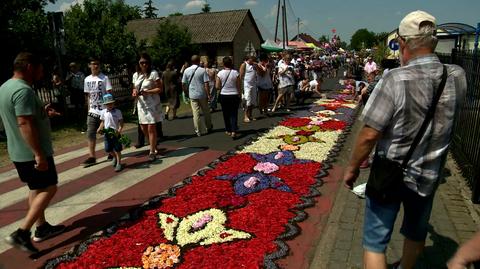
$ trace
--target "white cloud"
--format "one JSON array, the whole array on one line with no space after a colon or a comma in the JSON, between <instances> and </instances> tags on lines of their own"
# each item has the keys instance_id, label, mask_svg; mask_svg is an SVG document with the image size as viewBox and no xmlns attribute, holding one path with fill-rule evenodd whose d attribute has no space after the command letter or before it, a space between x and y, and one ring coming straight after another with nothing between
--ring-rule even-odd
<instances>
[{"instance_id":1,"label":"white cloud","mask_svg":"<svg viewBox=\"0 0 480 269\"><path fill-rule=\"evenodd\" d=\"M206 1L202 0L192 0L188 2L185 6L186 9L190 9L202 7L206 4Z\"/></svg>"},{"instance_id":2,"label":"white cloud","mask_svg":"<svg viewBox=\"0 0 480 269\"><path fill-rule=\"evenodd\" d=\"M258 4L259 3L255 0L250 0L246 1L245 5L250 6L254 6Z\"/></svg>"},{"instance_id":3,"label":"white cloud","mask_svg":"<svg viewBox=\"0 0 480 269\"><path fill-rule=\"evenodd\" d=\"M67 11L67 10L71 9L71 7L77 4L82 5L83 5L84 0L74 0L72 1L64 2L60 5L59 10L63 12Z\"/></svg>"}]
</instances>

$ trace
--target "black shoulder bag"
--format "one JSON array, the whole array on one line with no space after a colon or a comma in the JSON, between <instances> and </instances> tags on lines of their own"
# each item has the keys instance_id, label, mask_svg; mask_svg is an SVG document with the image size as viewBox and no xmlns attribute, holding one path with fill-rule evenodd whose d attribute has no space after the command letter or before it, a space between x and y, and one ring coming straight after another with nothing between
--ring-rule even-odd
<instances>
[{"instance_id":1,"label":"black shoulder bag","mask_svg":"<svg viewBox=\"0 0 480 269\"><path fill-rule=\"evenodd\" d=\"M412 156L415 149L419 143L435 113L436 107L445 86L447 78L447 70L444 65L442 79L436 94L433 99L424 121L421 127L413 141L409 150L402 163L395 162L383 156L379 156L375 154L372 164L371 169L366 188L366 195L380 203L391 203L401 201L401 190L404 186L404 177L406 173L407 164Z\"/></svg>"}]
</instances>

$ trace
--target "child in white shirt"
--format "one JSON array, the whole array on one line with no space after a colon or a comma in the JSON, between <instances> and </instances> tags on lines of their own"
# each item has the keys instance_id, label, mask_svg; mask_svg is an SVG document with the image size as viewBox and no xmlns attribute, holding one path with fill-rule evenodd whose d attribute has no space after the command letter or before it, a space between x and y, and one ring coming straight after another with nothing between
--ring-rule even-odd
<instances>
[{"instance_id":1,"label":"child in white shirt","mask_svg":"<svg viewBox=\"0 0 480 269\"><path fill-rule=\"evenodd\" d=\"M114 157L112 163L113 167L115 168L115 172L119 172L122 170L121 157L122 143L118 140L120 139L124 124L122 114L120 110L115 107L115 100L111 94L105 94L103 97L103 104L106 108L101 111L100 119L101 121L100 125L97 131L100 134L104 134L105 151L111 155L113 152Z\"/></svg>"}]
</instances>

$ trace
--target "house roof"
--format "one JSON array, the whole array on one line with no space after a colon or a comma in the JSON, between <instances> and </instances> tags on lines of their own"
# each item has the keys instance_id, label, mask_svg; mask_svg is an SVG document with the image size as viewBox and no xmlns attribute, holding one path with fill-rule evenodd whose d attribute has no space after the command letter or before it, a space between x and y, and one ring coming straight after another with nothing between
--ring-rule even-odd
<instances>
[{"instance_id":1,"label":"house roof","mask_svg":"<svg viewBox=\"0 0 480 269\"><path fill-rule=\"evenodd\" d=\"M321 47L322 43L317 40L310 35L305 33L300 33L300 34L295 36L291 41L297 41L299 37L304 43L313 43L315 46L320 47Z\"/></svg>"},{"instance_id":2,"label":"house roof","mask_svg":"<svg viewBox=\"0 0 480 269\"><path fill-rule=\"evenodd\" d=\"M249 9L243 9L241 10L234 10L214 12L193 14L187 15L166 17L155 19L141 19L129 21L127 24L127 29L135 34L136 37L139 41L144 39L149 40L156 35L158 24L163 20L168 19L172 22L186 27L192 35L192 43L196 44L213 43L227 43L232 42L247 16L250 18L258 35L259 35L262 40L261 34Z\"/></svg>"},{"instance_id":3,"label":"house roof","mask_svg":"<svg viewBox=\"0 0 480 269\"><path fill-rule=\"evenodd\" d=\"M471 34L476 32L476 28L470 25L462 23L445 23L438 25L438 27L437 28L446 32L449 34Z\"/></svg>"}]
</instances>

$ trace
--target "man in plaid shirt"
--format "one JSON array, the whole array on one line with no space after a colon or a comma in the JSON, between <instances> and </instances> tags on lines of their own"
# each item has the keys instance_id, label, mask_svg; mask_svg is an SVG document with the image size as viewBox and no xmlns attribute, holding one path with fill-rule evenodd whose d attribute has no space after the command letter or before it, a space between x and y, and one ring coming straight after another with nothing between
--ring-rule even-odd
<instances>
[{"instance_id":1,"label":"man in plaid shirt","mask_svg":"<svg viewBox=\"0 0 480 269\"><path fill-rule=\"evenodd\" d=\"M398 41L400 45L401 67L392 70L379 81L368 101L361 117L365 125L359 133L351 159L344 175L345 186L351 189L359 173L359 166L376 144L376 154L401 164L425 118L429 107L441 81L443 70L443 66L434 52L437 43L435 17L423 11L416 11L407 15L400 23L398 31ZM434 115L408 164L403 189L398 190L402 196L401 202L382 203L367 196L366 201L363 242L364 252L364 268L387 268L385 251L390 240L395 220L401 204L404 208L404 216L401 232L405 237L402 259L395 268L409 269L414 267L417 258L423 249L427 233L428 222L431 212L434 194L439 184L440 173L445 162L454 124L454 120L466 92L466 80L464 70L458 66L447 65L447 81Z\"/></svg>"}]
</instances>

